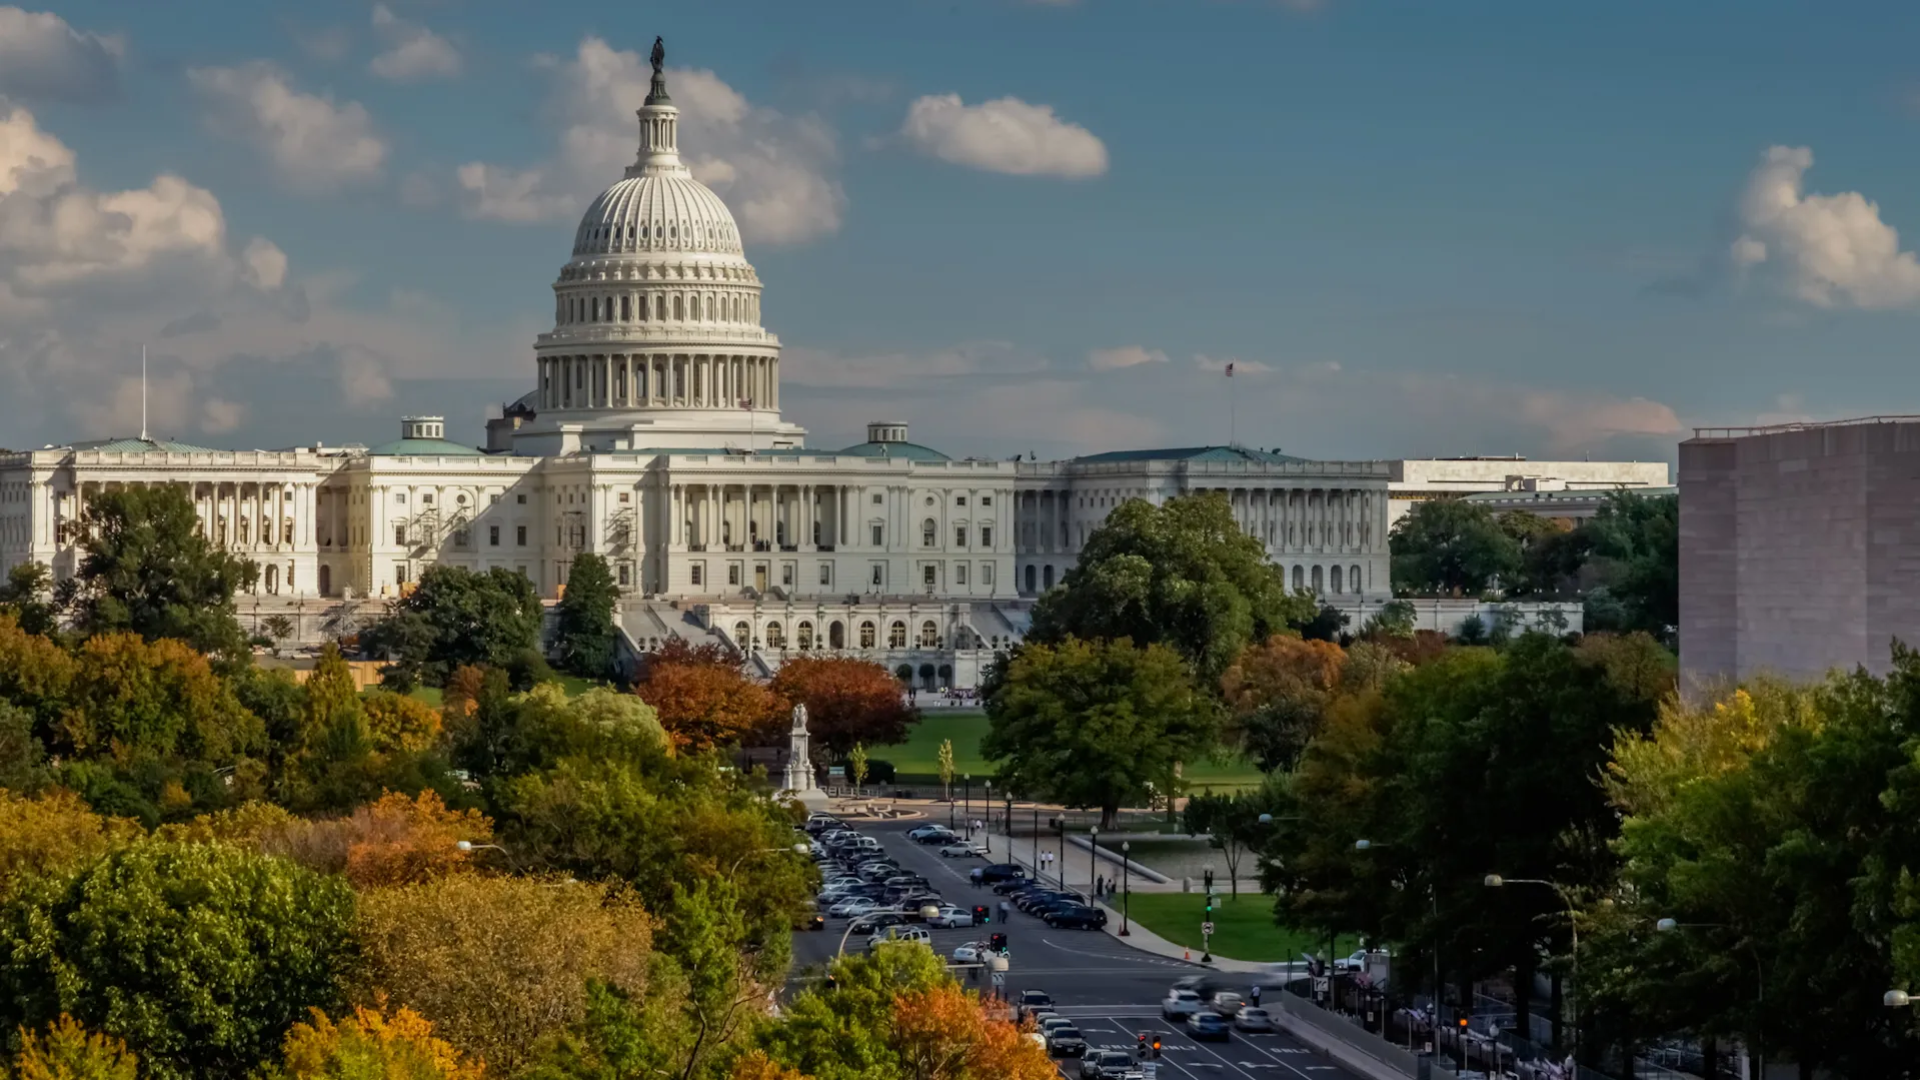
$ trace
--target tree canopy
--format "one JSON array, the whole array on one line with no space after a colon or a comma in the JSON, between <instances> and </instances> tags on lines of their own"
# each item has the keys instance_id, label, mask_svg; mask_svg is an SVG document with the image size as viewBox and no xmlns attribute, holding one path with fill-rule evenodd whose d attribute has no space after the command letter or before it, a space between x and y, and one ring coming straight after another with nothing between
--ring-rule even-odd
<instances>
[{"instance_id":1,"label":"tree canopy","mask_svg":"<svg viewBox=\"0 0 1920 1080\"><path fill-rule=\"evenodd\" d=\"M1213 699L1197 690L1180 656L1165 645L1136 646L1129 640L1091 641L1069 638L1057 645L1029 644L1015 654L985 702L991 724L981 752L1000 763L999 778L1011 790L1072 805L1100 808L1107 826L1120 806L1143 800L1153 784L1168 792L1177 766L1198 759L1211 745L1217 727Z\"/></svg>"},{"instance_id":2,"label":"tree canopy","mask_svg":"<svg viewBox=\"0 0 1920 1080\"><path fill-rule=\"evenodd\" d=\"M781 710L805 704L814 742L832 759L843 758L856 744L891 745L904 740L911 725L919 719L918 711L906 702L902 686L884 666L855 657L827 656L802 656L784 661L769 686Z\"/></svg>"},{"instance_id":3,"label":"tree canopy","mask_svg":"<svg viewBox=\"0 0 1920 1080\"><path fill-rule=\"evenodd\" d=\"M530 653L535 660L545 613L533 584L521 573L497 567L479 573L454 566L433 566L423 572L414 590L390 604L387 615L363 634L363 644L371 651L389 657L389 678L404 688L420 682L438 686L460 665L483 665L503 669L527 662Z\"/></svg>"},{"instance_id":4,"label":"tree canopy","mask_svg":"<svg viewBox=\"0 0 1920 1080\"><path fill-rule=\"evenodd\" d=\"M257 565L218 547L202 533L191 501L182 486L113 489L93 495L85 507L76 619L79 629L88 634L124 630L148 639L175 638L202 652L239 656L247 642L235 615L234 592L255 583Z\"/></svg>"},{"instance_id":5,"label":"tree canopy","mask_svg":"<svg viewBox=\"0 0 1920 1080\"><path fill-rule=\"evenodd\" d=\"M606 679L612 672L618 635L614 619L619 592L605 558L595 553L582 553L571 561L564 593L556 608L554 650L562 669L587 678Z\"/></svg>"},{"instance_id":6,"label":"tree canopy","mask_svg":"<svg viewBox=\"0 0 1920 1080\"><path fill-rule=\"evenodd\" d=\"M1419 502L1394 525L1389 539L1394 589L1422 593L1479 595L1503 581L1512 582L1522 567L1521 545L1485 506L1457 499L1433 499Z\"/></svg>"},{"instance_id":7,"label":"tree canopy","mask_svg":"<svg viewBox=\"0 0 1920 1080\"><path fill-rule=\"evenodd\" d=\"M1239 526L1226 499L1216 492L1174 497L1158 507L1140 498L1124 501L1088 537L1074 568L1036 603L1028 644L1057 644L1069 637L1115 640L1124 638L1142 645L1165 644L1191 664L1203 684L1209 686L1248 643L1266 638L1312 618L1316 605L1307 595L1288 593L1280 568L1267 560L1263 544Z\"/></svg>"}]
</instances>

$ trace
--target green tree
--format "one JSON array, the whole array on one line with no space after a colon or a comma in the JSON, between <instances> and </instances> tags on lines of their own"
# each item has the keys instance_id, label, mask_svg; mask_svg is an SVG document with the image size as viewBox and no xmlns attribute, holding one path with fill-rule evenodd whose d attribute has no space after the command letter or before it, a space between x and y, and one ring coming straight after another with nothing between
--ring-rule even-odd
<instances>
[{"instance_id":1,"label":"green tree","mask_svg":"<svg viewBox=\"0 0 1920 1080\"><path fill-rule=\"evenodd\" d=\"M938 775L943 788L943 796L947 801L951 801L951 782L956 773L953 748L951 739L943 739L938 751Z\"/></svg>"},{"instance_id":2,"label":"green tree","mask_svg":"<svg viewBox=\"0 0 1920 1080\"><path fill-rule=\"evenodd\" d=\"M1378 611L1367 619L1362 628L1361 637L1369 639L1383 638L1400 639L1410 639L1414 637L1417 618L1417 612L1412 602L1405 600L1395 600L1382 605Z\"/></svg>"},{"instance_id":3,"label":"green tree","mask_svg":"<svg viewBox=\"0 0 1920 1080\"><path fill-rule=\"evenodd\" d=\"M815 986L794 998L779 1023L762 1026L753 1042L772 1059L819 1080L892 1080L903 1075L889 1021L898 996L933 989L950 982L941 958L923 945L912 943L883 943L865 956L840 956L829 965L830 986Z\"/></svg>"},{"instance_id":4,"label":"green tree","mask_svg":"<svg viewBox=\"0 0 1920 1080\"><path fill-rule=\"evenodd\" d=\"M161 1080L242 1077L277 1050L283 1034L312 1007L331 1008L340 1000L339 978L352 954L353 895L345 883L236 846L148 841L112 851L77 874L39 880L19 890L0 907L0 1023L37 1029L67 1014L96 1030L124 1039L140 1054L146 1075Z\"/></svg>"},{"instance_id":5,"label":"green tree","mask_svg":"<svg viewBox=\"0 0 1920 1080\"><path fill-rule=\"evenodd\" d=\"M446 566L433 566L424 571L415 590L390 605L387 615L362 636L367 648L388 658L387 678L401 690L421 681L438 687L460 665L477 665L504 669L527 663L528 653L535 657L545 611L533 586L523 574L500 567L481 572Z\"/></svg>"},{"instance_id":6,"label":"green tree","mask_svg":"<svg viewBox=\"0 0 1920 1080\"><path fill-rule=\"evenodd\" d=\"M286 639L293 636L295 629L293 621L285 615L275 614L261 620L260 629L278 645Z\"/></svg>"},{"instance_id":7,"label":"green tree","mask_svg":"<svg viewBox=\"0 0 1920 1080\"><path fill-rule=\"evenodd\" d=\"M1625 610L1627 622L1621 629L1642 631L1665 643L1673 644L1679 620L1678 497L1670 495L1650 495L1624 490L1612 493L1594 518L1582 526L1606 589Z\"/></svg>"},{"instance_id":8,"label":"green tree","mask_svg":"<svg viewBox=\"0 0 1920 1080\"><path fill-rule=\"evenodd\" d=\"M1189 797L1182 814L1182 825L1189 835L1207 834L1210 847L1221 852L1232 894L1237 899L1240 867L1246 854L1261 847L1272 823L1271 816L1282 803L1273 785L1252 791L1229 793L1205 793ZM1261 815L1269 815L1269 822L1260 822Z\"/></svg>"},{"instance_id":9,"label":"green tree","mask_svg":"<svg viewBox=\"0 0 1920 1080\"><path fill-rule=\"evenodd\" d=\"M1036 604L1028 644L1060 644L1070 637L1113 640L1125 638L1142 645L1162 644L1174 650L1192 665L1203 685L1210 686L1246 645L1310 620L1317 605L1308 595L1288 593L1280 568L1267 560L1263 544L1239 526L1225 497L1212 492L1172 498L1159 507L1138 498L1121 503L1087 539L1076 566Z\"/></svg>"},{"instance_id":10,"label":"green tree","mask_svg":"<svg viewBox=\"0 0 1920 1080\"><path fill-rule=\"evenodd\" d=\"M554 646L561 668L583 677L599 679L608 677L613 669L618 632L613 622L619 593L605 558L595 553L584 553L575 557L570 566L564 594L557 607Z\"/></svg>"},{"instance_id":11,"label":"green tree","mask_svg":"<svg viewBox=\"0 0 1920 1080\"><path fill-rule=\"evenodd\" d=\"M246 641L232 604L235 591L256 581L257 565L220 549L201 533L194 508L184 487L169 486L129 488L95 494L86 506L81 545L85 553L79 567L78 627L88 635L125 629L152 641L161 638L181 639L202 652L243 656Z\"/></svg>"},{"instance_id":12,"label":"green tree","mask_svg":"<svg viewBox=\"0 0 1920 1080\"><path fill-rule=\"evenodd\" d=\"M1210 697L1196 690L1179 655L1164 645L1137 647L1129 640L1089 641L1070 638L1056 645L1028 644L1011 659L1005 675L985 701L991 725L981 750L1000 763L999 777L1010 788L1071 805L1100 807L1103 826L1110 826L1117 808L1146 799L1150 784L1166 784L1179 763L1196 760L1212 746L1216 729L1216 707Z\"/></svg>"},{"instance_id":13,"label":"green tree","mask_svg":"<svg viewBox=\"0 0 1920 1080\"><path fill-rule=\"evenodd\" d=\"M57 630L60 611L54 600L54 589L50 570L44 563L27 562L16 565L9 571L6 583L0 586L0 614L10 614L25 632L32 634L50 634Z\"/></svg>"},{"instance_id":14,"label":"green tree","mask_svg":"<svg viewBox=\"0 0 1920 1080\"><path fill-rule=\"evenodd\" d=\"M1483 505L1457 499L1436 499L1419 502L1394 527L1389 539L1394 590L1408 592L1477 595L1515 578L1522 565L1521 546Z\"/></svg>"},{"instance_id":15,"label":"green tree","mask_svg":"<svg viewBox=\"0 0 1920 1080\"><path fill-rule=\"evenodd\" d=\"M863 743L856 743L847 758L849 777L853 780L856 796L867 775L869 759Z\"/></svg>"}]
</instances>

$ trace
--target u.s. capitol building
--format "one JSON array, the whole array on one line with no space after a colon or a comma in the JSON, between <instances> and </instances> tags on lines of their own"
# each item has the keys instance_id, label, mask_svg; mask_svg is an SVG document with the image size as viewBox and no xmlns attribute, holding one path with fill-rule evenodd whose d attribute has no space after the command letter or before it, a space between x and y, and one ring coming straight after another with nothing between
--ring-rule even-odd
<instances>
[{"instance_id":1,"label":"u.s. capitol building","mask_svg":"<svg viewBox=\"0 0 1920 1080\"><path fill-rule=\"evenodd\" d=\"M139 436L0 455L0 569L35 560L68 577L79 562L77 523L90 493L125 485L177 484L190 492L206 535L261 567L248 613L292 612L305 639L346 628L436 564L518 570L550 598L563 592L571 561L584 551L604 555L624 592L619 622L629 647L644 652L675 636L731 642L766 670L795 650L841 650L912 668L919 685L970 685L992 651L1022 637L1032 599L1060 580L1091 531L1123 500L1218 490L1296 588L1311 589L1358 616L1388 599L1388 462L1309 461L1236 446L1117 451L1061 461L959 460L909 440L906 424L875 422L858 446L816 450L781 410L780 340L760 325L761 285L727 206L692 176L677 152L677 112L658 73L639 115L637 161L586 209L553 290L554 326L534 342L535 388L488 424L484 448L449 439L441 417L406 417L398 440L366 449L219 450Z\"/></svg>"}]
</instances>

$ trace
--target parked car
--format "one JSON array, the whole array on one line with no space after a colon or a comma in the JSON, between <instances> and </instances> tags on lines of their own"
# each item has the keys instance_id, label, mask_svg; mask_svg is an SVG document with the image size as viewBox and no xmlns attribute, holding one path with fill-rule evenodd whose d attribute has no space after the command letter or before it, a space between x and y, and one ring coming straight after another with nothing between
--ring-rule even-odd
<instances>
[{"instance_id":1,"label":"parked car","mask_svg":"<svg viewBox=\"0 0 1920 1080\"><path fill-rule=\"evenodd\" d=\"M1188 1034L1198 1041L1216 1041L1225 1042L1230 1040L1230 1025L1226 1018L1214 1013L1200 1012L1190 1016L1187 1025Z\"/></svg>"},{"instance_id":2,"label":"parked car","mask_svg":"<svg viewBox=\"0 0 1920 1080\"><path fill-rule=\"evenodd\" d=\"M957 858L980 857L981 853L972 845L964 842L953 842L941 847L938 852L942 858Z\"/></svg>"},{"instance_id":3,"label":"parked car","mask_svg":"<svg viewBox=\"0 0 1920 1080\"><path fill-rule=\"evenodd\" d=\"M867 940L867 948L871 949L880 944L891 941L900 942L916 942L931 946L931 936L924 928L901 925L896 925L884 929Z\"/></svg>"},{"instance_id":4,"label":"parked car","mask_svg":"<svg viewBox=\"0 0 1920 1080\"><path fill-rule=\"evenodd\" d=\"M1203 1002L1198 994L1190 990L1173 989L1161 1003L1161 1011L1164 1018L1175 1020L1183 1020L1203 1011Z\"/></svg>"},{"instance_id":5,"label":"parked car","mask_svg":"<svg viewBox=\"0 0 1920 1080\"><path fill-rule=\"evenodd\" d=\"M972 925L972 915L970 911L949 905L942 905L939 909L939 914L926 920L926 926L940 928L954 928Z\"/></svg>"},{"instance_id":6,"label":"parked car","mask_svg":"<svg viewBox=\"0 0 1920 1080\"><path fill-rule=\"evenodd\" d=\"M850 926L851 932L858 934L872 934L888 927L904 924L907 920L903 914L896 912L880 911L855 919Z\"/></svg>"},{"instance_id":7,"label":"parked car","mask_svg":"<svg viewBox=\"0 0 1920 1080\"><path fill-rule=\"evenodd\" d=\"M1271 1032L1275 1030L1271 1014L1263 1008L1255 1006L1247 1006L1239 1011L1234 1018L1234 1028L1246 1032Z\"/></svg>"},{"instance_id":8,"label":"parked car","mask_svg":"<svg viewBox=\"0 0 1920 1080\"><path fill-rule=\"evenodd\" d=\"M878 903L870 897L858 896L841 901L828 908L827 913L831 918L853 918L871 913L879 907Z\"/></svg>"},{"instance_id":9,"label":"parked car","mask_svg":"<svg viewBox=\"0 0 1920 1080\"><path fill-rule=\"evenodd\" d=\"M1057 1057L1082 1057L1088 1048L1084 1038L1076 1027L1069 1024L1053 1028L1047 1035L1047 1046L1050 1054Z\"/></svg>"},{"instance_id":10,"label":"parked car","mask_svg":"<svg viewBox=\"0 0 1920 1080\"><path fill-rule=\"evenodd\" d=\"M1102 909L1076 904L1065 904L1060 906L1048 908L1042 916L1046 926L1057 929L1071 928L1085 930L1099 930L1105 927L1107 920L1106 913Z\"/></svg>"},{"instance_id":11,"label":"parked car","mask_svg":"<svg viewBox=\"0 0 1920 1080\"><path fill-rule=\"evenodd\" d=\"M1376 954L1384 958L1389 957L1390 953L1383 949L1360 949L1345 957L1336 958L1331 965L1335 972L1346 971L1358 972L1367 970L1370 956Z\"/></svg>"},{"instance_id":12,"label":"parked car","mask_svg":"<svg viewBox=\"0 0 1920 1080\"><path fill-rule=\"evenodd\" d=\"M1012 863L997 863L973 869L970 873L971 879L989 884L1017 878L1024 879L1027 875L1025 868Z\"/></svg>"}]
</instances>

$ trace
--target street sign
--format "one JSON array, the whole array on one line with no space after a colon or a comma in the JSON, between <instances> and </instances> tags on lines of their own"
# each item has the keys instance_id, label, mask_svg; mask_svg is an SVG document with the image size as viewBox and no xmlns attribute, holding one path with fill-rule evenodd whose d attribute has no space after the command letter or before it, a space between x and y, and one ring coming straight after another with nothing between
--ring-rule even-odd
<instances>
[{"instance_id":1,"label":"street sign","mask_svg":"<svg viewBox=\"0 0 1920 1080\"><path fill-rule=\"evenodd\" d=\"M1213 921L1204 921L1202 925L1203 934L1210 935L1215 932L1215 927Z\"/></svg>"},{"instance_id":2,"label":"street sign","mask_svg":"<svg viewBox=\"0 0 1920 1080\"><path fill-rule=\"evenodd\" d=\"M1154 1080L1158 1074L1158 1063L1153 1061L1143 1062L1141 1071L1148 1080Z\"/></svg>"},{"instance_id":3,"label":"street sign","mask_svg":"<svg viewBox=\"0 0 1920 1080\"><path fill-rule=\"evenodd\" d=\"M998 987L1004 986L1006 973L1001 971L995 971L991 973L991 981L993 986Z\"/></svg>"}]
</instances>

